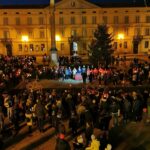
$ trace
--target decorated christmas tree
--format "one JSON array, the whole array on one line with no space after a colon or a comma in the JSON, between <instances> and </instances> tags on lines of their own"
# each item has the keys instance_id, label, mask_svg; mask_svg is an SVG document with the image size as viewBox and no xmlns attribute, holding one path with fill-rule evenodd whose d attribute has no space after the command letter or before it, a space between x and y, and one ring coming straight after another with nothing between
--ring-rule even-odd
<instances>
[{"instance_id":1,"label":"decorated christmas tree","mask_svg":"<svg viewBox=\"0 0 150 150\"><path fill-rule=\"evenodd\" d=\"M112 52L113 54L112 44L113 38L112 40L112 35L108 33L108 27L105 25L98 25L98 26L94 33L94 38L92 40L90 45L89 46L89 57L90 63L94 64L92 65L97 65L101 64L105 66L108 66L111 62Z\"/></svg>"}]
</instances>

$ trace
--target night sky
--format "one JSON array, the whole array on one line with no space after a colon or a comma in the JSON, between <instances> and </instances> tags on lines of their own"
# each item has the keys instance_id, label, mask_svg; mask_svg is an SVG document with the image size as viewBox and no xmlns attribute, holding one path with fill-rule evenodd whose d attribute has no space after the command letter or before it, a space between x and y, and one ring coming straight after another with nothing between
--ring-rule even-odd
<instances>
[{"instance_id":1,"label":"night sky","mask_svg":"<svg viewBox=\"0 0 150 150\"><path fill-rule=\"evenodd\" d=\"M21 5L36 4L49 4L49 0L0 0L0 5ZM145 0L89 0L87 1L96 2L94 3L99 2L112 2L110 3L115 2L127 2L125 3L130 2L128 3L135 2L142 2ZM149 0L146 1L148 2Z\"/></svg>"}]
</instances>

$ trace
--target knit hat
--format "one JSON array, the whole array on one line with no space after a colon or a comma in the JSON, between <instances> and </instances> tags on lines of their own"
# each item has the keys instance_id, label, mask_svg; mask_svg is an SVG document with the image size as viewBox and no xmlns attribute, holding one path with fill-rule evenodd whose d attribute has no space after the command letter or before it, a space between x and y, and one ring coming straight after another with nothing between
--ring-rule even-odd
<instances>
[{"instance_id":1,"label":"knit hat","mask_svg":"<svg viewBox=\"0 0 150 150\"><path fill-rule=\"evenodd\" d=\"M96 138L94 134L92 134L91 137L92 141L93 140Z\"/></svg>"},{"instance_id":2,"label":"knit hat","mask_svg":"<svg viewBox=\"0 0 150 150\"><path fill-rule=\"evenodd\" d=\"M111 150L112 149L112 145L111 144L107 144L107 148L106 146L105 150Z\"/></svg>"},{"instance_id":3,"label":"knit hat","mask_svg":"<svg viewBox=\"0 0 150 150\"><path fill-rule=\"evenodd\" d=\"M82 135L81 135L77 137L77 142L79 143L83 143L83 139Z\"/></svg>"}]
</instances>

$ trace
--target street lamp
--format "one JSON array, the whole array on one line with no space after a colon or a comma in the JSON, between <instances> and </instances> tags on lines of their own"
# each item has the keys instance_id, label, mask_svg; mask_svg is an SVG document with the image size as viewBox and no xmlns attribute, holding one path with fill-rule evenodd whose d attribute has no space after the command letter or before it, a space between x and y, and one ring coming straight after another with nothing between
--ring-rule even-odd
<instances>
[{"instance_id":1,"label":"street lamp","mask_svg":"<svg viewBox=\"0 0 150 150\"><path fill-rule=\"evenodd\" d=\"M28 36L26 35L22 35L21 39L23 43L24 42L25 43L24 48L26 52L28 49L27 45L26 44L29 40Z\"/></svg>"},{"instance_id":2,"label":"street lamp","mask_svg":"<svg viewBox=\"0 0 150 150\"><path fill-rule=\"evenodd\" d=\"M61 37L58 35L56 35L55 38L56 42L60 42L61 41Z\"/></svg>"},{"instance_id":3,"label":"street lamp","mask_svg":"<svg viewBox=\"0 0 150 150\"><path fill-rule=\"evenodd\" d=\"M117 38L119 41L119 46L122 51L122 49L123 41L125 37L123 33L119 33L117 36Z\"/></svg>"}]
</instances>

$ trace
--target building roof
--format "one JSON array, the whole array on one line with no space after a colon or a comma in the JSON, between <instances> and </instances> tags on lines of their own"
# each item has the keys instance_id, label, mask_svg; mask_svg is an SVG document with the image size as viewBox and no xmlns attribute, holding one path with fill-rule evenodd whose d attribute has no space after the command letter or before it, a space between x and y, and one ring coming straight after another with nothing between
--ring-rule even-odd
<instances>
[{"instance_id":1,"label":"building roof","mask_svg":"<svg viewBox=\"0 0 150 150\"><path fill-rule=\"evenodd\" d=\"M148 0L86 0L97 5L101 7L110 7L108 8L115 7L139 7L150 6L150 1ZM43 8L49 5L50 0L0 0L0 8ZM56 2L60 1L62 0L55 0Z\"/></svg>"}]
</instances>

